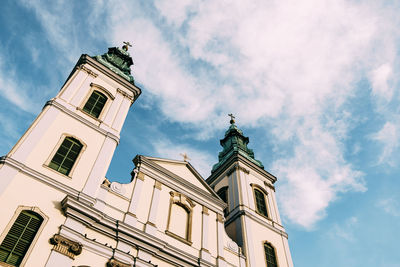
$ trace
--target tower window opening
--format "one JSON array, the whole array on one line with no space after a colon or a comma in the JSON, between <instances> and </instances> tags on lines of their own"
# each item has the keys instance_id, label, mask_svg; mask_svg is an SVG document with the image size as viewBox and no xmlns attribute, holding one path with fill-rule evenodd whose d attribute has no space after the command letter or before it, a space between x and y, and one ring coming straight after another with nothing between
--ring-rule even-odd
<instances>
[{"instance_id":1,"label":"tower window opening","mask_svg":"<svg viewBox=\"0 0 400 267\"><path fill-rule=\"evenodd\" d=\"M84 111L94 117L97 118L99 117L102 110L107 100L107 98L104 94L100 92L95 90L96 91L93 91L83 108L83 112Z\"/></svg>"},{"instance_id":2,"label":"tower window opening","mask_svg":"<svg viewBox=\"0 0 400 267\"><path fill-rule=\"evenodd\" d=\"M83 146L79 141L71 137L66 137L50 162L49 167L65 175L69 174Z\"/></svg>"},{"instance_id":3,"label":"tower window opening","mask_svg":"<svg viewBox=\"0 0 400 267\"><path fill-rule=\"evenodd\" d=\"M255 198L256 206L256 211L262 215L266 217L268 217L268 213L266 204L265 195L263 192L257 189L254 189Z\"/></svg>"},{"instance_id":4,"label":"tower window opening","mask_svg":"<svg viewBox=\"0 0 400 267\"><path fill-rule=\"evenodd\" d=\"M0 246L0 261L8 264L12 266L19 266L23 259L30 246L36 235L43 221L42 217L36 213L31 211L23 210L18 216L5 237Z\"/></svg>"},{"instance_id":5,"label":"tower window opening","mask_svg":"<svg viewBox=\"0 0 400 267\"><path fill-rule=\"evenodd\" d=\"M275 253L275 251L274 247L270 244L266 242L265 244L264 242L264 247L265 255L266 259L267 267L278 267Z\"/></svg>"}]
</instances>

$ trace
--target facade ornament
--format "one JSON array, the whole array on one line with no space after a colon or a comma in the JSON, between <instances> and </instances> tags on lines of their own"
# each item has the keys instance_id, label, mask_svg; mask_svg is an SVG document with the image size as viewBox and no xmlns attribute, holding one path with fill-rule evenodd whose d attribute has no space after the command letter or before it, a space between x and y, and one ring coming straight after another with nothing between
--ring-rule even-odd
<instances>
[{"instance_id":1,"label":"facade ornament","mask_svg":"<svg viewBox=\"0 0 400 267\"><path fill-rule=\"evenodd\" d=\"M76 68L79 70L81 70L87 73L95 78L99 75L95 73L94 72L83 65L81 65Z\"/></svg>"},{"instance_id":2,"label":"facade ornament","mask_svg":"<svg viewBox=\"0 0 400 267\"><path fill-rule=\"evenodd\" d=\"M179 154L183 157L183 161L188 162L190 160L191 160L188 156L186 152L184 153Z\"/></svg>"},{"instance_id":3,"label":"facade ornament","mask_svg":"<svg viewBox=\"0 0 400 267\"><path fill-rule=\"evenodd\" d=\"M102 185L106 187L110 187L111 183L106 177L105 179L102 184Z\"/></svg>"},{"instance_id":4,"label":"facade ornament","mask_svg":"<svg viewBox=\"0 0 400 267\"><path fill-rule=\"evenodd\" d=\"M117 87L117 92L121 94L125 97L129 99L131 102L132 104L134 100L134 97L131 95L130 95L124 91L118 88Z\"/></svg>"},{"instance_id":5,"label":"facade ornament","mask_svg":"<svg viewBox=\"0 0 400 267\"><path fill-rule=\"evenodd\" d=\"M120 261L115 259L116 258L114 258L110 259L107 263L107 267L131 267L132 265L130 264L124 263Z\"/></svg>"},{"instance_id":6,"label":"facade ornament","mask_svg":"<svg viewBox=\"0 0 400 267\"><path fill-rule=\"evenodd\" d=\"M118 194L124 195L126 190L125 189L123 185L123 184L116 182L112 182L110 186L111 191L112 191Z\"/></svg>"},{"instance_id":7,"label":"facade ornament","mask_svg":"<svg viewBox=\"0 0 400 267\"><path fill-rule=\"evenodd\" d=\"M61 235L57 234L55 234L50 240L50 244L54 245L53 250L54 250L72 259L76 256L81 254L82 250L82 244L78 242L74 241L71 240Z\"/></svg>"}]
</instances>

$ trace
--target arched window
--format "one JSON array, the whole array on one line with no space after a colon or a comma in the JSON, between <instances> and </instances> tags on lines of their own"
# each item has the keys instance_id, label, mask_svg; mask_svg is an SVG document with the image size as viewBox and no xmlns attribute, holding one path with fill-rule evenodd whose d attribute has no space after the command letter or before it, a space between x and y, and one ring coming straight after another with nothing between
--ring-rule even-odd
<instances>
[{"instance_id":1,"label":"arched window","mask_svg":"<svg viewBox=\"0 0 400 267\"><path fill-rule=\"evenodd\" d=\"M228 187L222 187L222 188L218 190L217 194L226 204L228 201L228 191L227 193Z\"/></svg>"},{"instance_id":2,"label":"arched window","mask_svg":"<svg viewBox=\"0 0 400 267\"><path fill-rule=\"evenodd\" d=\"M226 186L218 190L217 195L226 203L228 203L228 187ZM227 215L228 211L228 207L227 206L224 210L224 214Z\"/></svg>"},{"instance_id":3,"label":"arched window","mask_svg":"<svg viewBox=\"0 0 400 267\"><path fill-rule=\"evenodd\" d=\"M79 141L74 138L70 137L66 137L60 146L50 162L49 167L63 174L68 175L70 172L83 146Z\"/></svg>"},{"instance_id":4,"label":"arched window","mask_svg":"<svg viewBox=\"0 0 400 267\"><path fill-rule=\"evenodd\" d=\"M256 188L254 188L254 193L256 205L256 211L262 215L266 217L268 217L268 213L267 208L265 196L264 192Z\"/></svg>"},{"instance_id":5,"label":"arched window","mask_svg":"<svg viewBox=\"0 0 400 267\"><path fill-rule=\"evenodd\" d=\"M92 116L96 118L98 118L107 100L107 97L102 93L96 90L94 90L87 101L83 108L83 112L84 111Z\"/></svg>"},{"instance_id":6,"label":"arched window","mask_svg":"<svg viewBox=\"0 0 400 267\"><path fill-rule=\"evenodd\" d=\"M264 245L265 256L266 258L267 267L278 267L276 257L275 250L273 246L267 242L265 242Z\"/></svg>"},{"instance_id":7,"label":"arched window","mask_svg":"<svg viewBox=\"0 0 400 267\"><path fill-rule=\"evenodd\" d=\"M0 246L0 262L4 262L10 265L15 266L19 266L23 259L30 246L36 235L43 221L43 217L35 212L28 210L21 211L5 237Z\"/></svg>"},{"instance_id":8,"label":"arched window","mask_svg":"<svg viewBox=\"0 0 400 267\"><path fill-rule=\"evenodd\" d=\"M182 194L177 192L170 192L171 197L170 202L170 206L168 222L166 233L167 234L189 245L192 245L191 239L192 219L194 203L188 198Z\"/></svg>"},{"instance_id":9,"label":"arched window","mask_svg":"<svg viewBox=\"0 0 400 267\"><path fill-rule=\"evenodd\" d=\"M171 214L169 227L169 231L187 240L188 240L189 227L189 223L190 211L188 211L184 206L177 204L179 203L174 203L171 208Z\"/></svg>"}]
</instances>

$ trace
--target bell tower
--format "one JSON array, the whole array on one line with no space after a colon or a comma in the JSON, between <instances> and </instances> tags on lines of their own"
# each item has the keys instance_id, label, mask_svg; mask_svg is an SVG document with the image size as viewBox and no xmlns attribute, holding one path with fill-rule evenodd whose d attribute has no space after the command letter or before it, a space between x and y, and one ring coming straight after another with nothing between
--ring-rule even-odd
<instances>
[{"instance_id":1,"label":"bell tower","mask_svg":"<svg viewBox=\"0 0 400 267\"><path fill-rule=\"evenodd\" d=\"M76 194L82 199L93 202L107 171L115 149L119 142L120 132L130 107L142 92L135 84L129 67L134 64L128 50L129 42L121 48L115 47L109 48L106 54L95 56L82 55L63 86L55 97L47 102L41 112L26 132L8 154L1 158L2 167L0 187L0 195L17 173L21 171L31 176L38 177L57 187L64 185L66 192Z\"/></svg>"},{"instance_id":2,"label":"bell tower","mask_svg":"<svg viewBox=\"0 0 400 267\"><path fill-rule=\"evenodd\" d=\"M225 133L224 138L219 141L224 150L219 153L219 162L213 166L212 173L207 182L228 205L225 211L225 228L228 235L241 247L246 259L247 266L261 266L274 267L293 266L288 243L288 236L282 225L276 201L274 184L277 180L275 176L266 171L261 161L255 159L253 150L247 147L249 140L235 124L233 115L229 113L231 117L229 129Z\"/></svg>"}]
</instances>

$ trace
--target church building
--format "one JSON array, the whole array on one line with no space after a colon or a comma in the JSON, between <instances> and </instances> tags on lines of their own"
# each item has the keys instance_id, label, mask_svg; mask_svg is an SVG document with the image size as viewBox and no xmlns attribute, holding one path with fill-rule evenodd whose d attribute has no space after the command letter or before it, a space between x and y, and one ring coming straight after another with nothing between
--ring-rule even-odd
<instances>
[{"instance_id":1,"label":"church building","mask_svg":"<svg viewBox=\"0 0 400 267\"><path fill-rule=\"evenodd\" d=\"M275 196L276 177L265 170L263 165L248 147L249 140L236 125L232 116L229 127L220 143L222 149L209 177L205 180L189 162L138 155L133 159L134 166L131 182L126 184L111 182L105 177L114 152L120 140L120 132L129 109L141 94L141 89L135 85L130 68L133 63L126 43L122 48L109 48L106 54L95 56L82 55L61 89L55 97L46 102L41 112L8 154L0 158L0 201L2 208L0 219L0 266L51 267L131 267L213 266L260 267L293 267L288 242L288 236L282 225Z\"/></svg>"}]
</instances>

